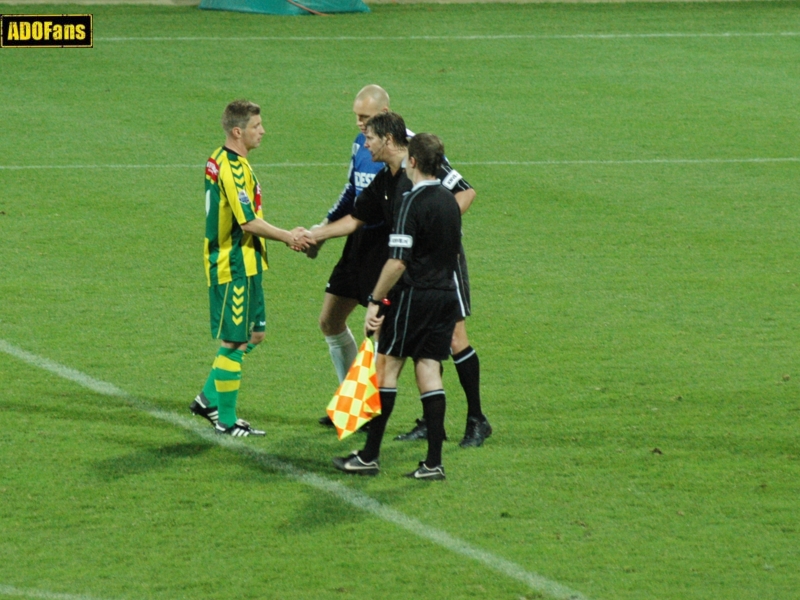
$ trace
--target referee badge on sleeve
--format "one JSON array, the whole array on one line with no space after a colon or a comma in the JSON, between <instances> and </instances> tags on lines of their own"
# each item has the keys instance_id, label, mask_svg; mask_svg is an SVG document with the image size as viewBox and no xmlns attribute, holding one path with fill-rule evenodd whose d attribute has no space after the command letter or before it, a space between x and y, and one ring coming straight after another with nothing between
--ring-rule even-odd
<instances>
[{"instance_id":1,"label":"referee badge on sleeve","mask_svg":"<svg viewBox=\"0 0 800 600\"><path fill-rule=\"evenodd\" d=\"M442 185L446 188L452 191L456 185L462 178L459 172L455 170L451 170L448 174L442 181Z\"/></svg>"},{"instance_id":2,"label":"referee badge on sleeve","mask_svg":"<svg viewBox=\"0 0 800 600\"><path fill-rule=\"evenodd\" d=\"M389 241L389 246L396 248L413 248L413 237L408 235L395 234L391 234Z\"/></svg>"}]
</instances>

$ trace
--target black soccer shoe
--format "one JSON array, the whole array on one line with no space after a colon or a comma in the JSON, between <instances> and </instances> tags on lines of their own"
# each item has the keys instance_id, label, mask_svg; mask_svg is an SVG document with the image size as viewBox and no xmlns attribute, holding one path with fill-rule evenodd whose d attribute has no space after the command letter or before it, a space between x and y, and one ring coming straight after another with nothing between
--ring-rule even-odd
<instances>
[{"instance_id":1,"label":"black soccer shoe","mask_svg":"<svg viewBox=\"0 0 800 600\"><path fill-rule=\"evenodd\" d=\"M428 432L427 425L424 419L416 419L416 425L407 433L398 435L393 439L396 441L412 441L427 440ZM446 442L448 438L445 432L444 439Z\"/></svg>"},{"instance_id":2,"label":"black soccer shoe","mask_svg":"<svg viewBox=\"0 0 800 600\"><path fill-rule=\"evenodd\" d=\"M427 425L424 419L416 419L416 425L407 433L398 435L393 439L396 441L412 441L427 440Z\"/></svg>"},{"instance_id":3,"label":"black soccer shoe","mask_svg":"<svg viewBox=\"0 0 800 600\"><path fill-rule=\"evenodd\" d=\"M328 415L326 413L326 415L318 420L319 424L326 427L335 427L334 423L332 421Z\"/></svg>"},{"instance_id":4,"label":"black soccer shoe","mask_svg":"<svg viewBox=\"0 0 800 600\"><path fill-rule=\"evenodd\" d=\"M267 435L265 431L253 428L248 422L238 418L233 426L227 428L222 424L218 422L215 426L215 433L221 435L229 435L233 437L264 436Z\"/></svg>"},{"instance_id":5,"label":"black soccer shoe","mask_svg":"<svg viewBox=\"0 0 800 600\"><path fill-rule=\"evenodd\" d=\"M202 392L196 396L196 397L190 406L190 411L194 414L202 417L206 419L214 426L218 423L218 407L209 407L207 399Z\"/></svg>"},{"instance_id":6,"label":"black soccer shoe","mask_svg":"<svg viewBox=\"0 0 800 600\"><path fill-rule=\"evenodd\" d=\"M463 448L472 447L479 447L484 443L485 439L492 435L492 428L485 416L482 420L477 418L469 417L467 422L465 434L459 445Z\"/></svg>"},{"instance_id":7,"label":"black soccer shoe","mask_svg":"<svg viewBox=\"0 0 800 600\"><path fill-rule=\"evenodd\" d=\"M336 457L332 459L334 466L341 471L352 474L369 475L373 476L379 474L379 464L377 459L369 462L363 461L358 455L358 451L354 451L348 457Z\"/></svg>"},{"instance_id":8,"label":"black soccer shoe","mask_svg":"<svg viewBox=\"0 0 800 600\"><path fill-rule=\"evenodd\" d=\"M430 468L422 461L421 461L418 468L414 471L405 475L405 477L420 480L436 481L445 479L445 473L442 465Z\"/></svg>"}]
</instances>

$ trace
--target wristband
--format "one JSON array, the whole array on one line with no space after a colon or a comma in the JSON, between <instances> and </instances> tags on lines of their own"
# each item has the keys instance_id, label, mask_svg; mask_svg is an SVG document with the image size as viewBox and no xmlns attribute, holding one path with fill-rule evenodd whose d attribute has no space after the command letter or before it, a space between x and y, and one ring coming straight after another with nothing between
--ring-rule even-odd
<instances>
[{"instance_id":1,"label":"wristband","mask_svg":"<svg viewBox=\"0 0 800 600\"><path fill-rule=\"evenodd\" d=\"M369 304L373 304L381 306L389 306L391 303L388 298L384 298L380 300L375 299L372 295L371 293L368 297L367 302Z\"/></svg>"}]
</instances>

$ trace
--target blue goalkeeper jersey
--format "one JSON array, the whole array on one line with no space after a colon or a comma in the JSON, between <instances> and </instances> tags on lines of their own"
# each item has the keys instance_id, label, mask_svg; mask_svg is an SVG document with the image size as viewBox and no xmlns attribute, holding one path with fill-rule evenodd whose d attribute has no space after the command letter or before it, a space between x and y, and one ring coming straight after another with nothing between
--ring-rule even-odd
<instances>
[{"instance_id":1,"label":"blue goalkeeper jersey","mask_svg":"<svg viewBox=\"0 0 800 600\"><path fill-rule=\"evenodd\" d=\"M369 151L364 147L365 135L360 132L353 144L348 180L339 198L327 215L328 221L333 222L353 213L354 206L356 197L371 183L377 173L381 171L384 166L383 162L373 162ZM367 223L365 227L381 225L379 223Z\"/></svg>"}]
</instances>

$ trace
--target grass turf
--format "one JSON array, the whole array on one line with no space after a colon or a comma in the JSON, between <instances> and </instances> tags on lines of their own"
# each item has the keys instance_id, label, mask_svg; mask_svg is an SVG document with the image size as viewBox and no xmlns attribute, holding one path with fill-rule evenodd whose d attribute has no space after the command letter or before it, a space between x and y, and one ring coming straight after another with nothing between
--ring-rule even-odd
<instances>
[{"instance_id":1,"label":"grass turf","mask_svg":"<svg viewBox=\"0 0 800 600\"><path fill-rule=\"evenodd\" d=\"M381 6L368 15L285 18L162 7L95 7L95 49L0 51L3 111L0 216L4 258L0 283L0 339L122 388L147 403L182 414L207 374L216 344L208 339L202 259L202 162L221 141L218 117L228 100L245 95L263 107L268 134L251 158L265 189L267 219L284 227L318 222L342 187L353 129L352 97L364 83L380 82L413 129L441 134L452 162L479 191L465 222L475 313L467 325L483 366L485 408L497 433L479 450L444 449L449 481L425 487L399 478L422 456L423 447L385 442L379 479L349 479L332 471L328 458L351 450L316 425L335 381L316 322L324 284L342 243L330 241L315 262L271 244L271 270L265 278L269 338L245 363L240 413L270 433L247 444L310 472L340 481L410 516L595 599L790 598L798 589L798 364L796 203L799 162L705 162L796 157L800 4L775 2L746 4ZM222 447L8 356L0 363L3 473L0 584L22 590L113 598L532 598L548 594L418 538ZM445 367L450 439L460 438L465 409L453 368ZM407 373L389 434L406 430L420 411ZM51 6L36 13L87 12L85 7ZM33 164L74 168L12 169ZM135 40L144 37L225 39Z\"/></svg>"}]
</instances>

